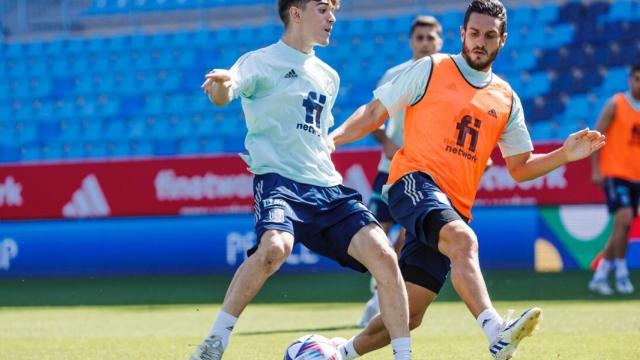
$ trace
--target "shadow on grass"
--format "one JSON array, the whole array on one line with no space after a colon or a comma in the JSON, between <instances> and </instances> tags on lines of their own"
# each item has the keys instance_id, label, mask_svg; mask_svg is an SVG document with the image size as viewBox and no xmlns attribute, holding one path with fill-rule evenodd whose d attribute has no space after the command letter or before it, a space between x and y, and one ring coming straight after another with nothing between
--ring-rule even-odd
<instances>
[{"instance_id":1,"label":"shadow on grass","mask_svg":"<svg viewBox=\"0 0 640 360\"><path fill-rule=\"evenodd\" d=\"M221 304L231 276L166 276L161 277L121 277L99 278L0 279L0 306L9 307L34 306L124 305L203 304ZM609 297L598 296L586 290L591 273L576 271L557 273L537 273L529 271L489 271L484 274L492 299L496 301L539 300L585 300L640 299L640 292L627 296L616 295ZM253 302L258 303L303 303L342 302L365 303L369 297L369 274L336 273L332 274L278 274L270 279ZM439 295L438 301L460 301L448 281ZM640 270L631 273L631 279L640 279Z\"/></svg>"},{"instance_id":2,"label":"shadow on grass","mask_svg":"<svg viewBox=\"0 0 640 360\"><path fill-rule=\"evenodd\" d=\"M333 327L315 328L307 328L289 329L285 329L266 331L242 332L235 333L234 335L244 336L263 335L281 334L292 333L313 333L330 332L344 330L350 330L359 329L359 327L352 325L346 325L344 326Z\"/></svg>"}]
</instances>

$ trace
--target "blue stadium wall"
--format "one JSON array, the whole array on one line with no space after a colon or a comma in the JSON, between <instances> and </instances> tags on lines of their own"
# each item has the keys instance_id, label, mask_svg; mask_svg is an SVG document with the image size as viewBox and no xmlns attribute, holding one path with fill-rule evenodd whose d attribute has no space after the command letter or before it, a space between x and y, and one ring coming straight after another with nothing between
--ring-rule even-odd
<instances>
[{"instance_id":1,"label":"blue stadium wall","mask_svg":"<svg viewBox=\"0 0 640 360\"><path fill-rule=\"evenodd\" d=\"M0 277L94 276L125 275L193 274L232 273L243 260L247 249L255 243L252 215L229 215L159 218L143 218L70 221L66 220L27 222L4 222L0 224ZM511 208L480 208L475 212L476 220L472 223L480 238L482 264L488 268L509 268L532 269L534 265L533 251L537 227L536 207L518 207L516 212ZM298 247L280 271L287 272L323 272L346 271L332 261L318 256L303 248ZM497 224L514 224L509 229Z\"/></svg>"}]
</instances>

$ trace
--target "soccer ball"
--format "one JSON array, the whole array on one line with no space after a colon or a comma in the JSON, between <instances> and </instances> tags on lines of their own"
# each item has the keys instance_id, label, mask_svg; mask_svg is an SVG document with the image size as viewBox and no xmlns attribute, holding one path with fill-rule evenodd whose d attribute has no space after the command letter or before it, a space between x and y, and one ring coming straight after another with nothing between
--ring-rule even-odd
<instances>
[{"instance_id":1,"label":"soccer ball","mask_svg":"<svg viewBox=\"0 0 640 360\"><path fill-rule=\"evenodd\" d=\"M338 360L338 354L336 349L329 339L328 339L323 336L315 334L309 334L301 337L293 341L287 348L283 360Z\"/></svg>"}]
</instances>

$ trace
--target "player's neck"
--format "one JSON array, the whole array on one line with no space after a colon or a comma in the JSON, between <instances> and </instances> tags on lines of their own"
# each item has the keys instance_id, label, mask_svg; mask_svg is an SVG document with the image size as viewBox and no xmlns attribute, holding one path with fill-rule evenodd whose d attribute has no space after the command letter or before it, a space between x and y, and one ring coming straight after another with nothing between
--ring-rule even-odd
<instances>
[{"instance_id":1,"label":"player's neck","mask_svg":"<svg viewBox=\"0 0 640 360\"><path fill-rule=\"evenodd\" d=\"M284 34L281 39L283 43L284 43L290 47L308 55L313 53L314 44L309 43L305 41L301 33L299 32L295 32L289 29Z\"/></svg>"}]
</instances>

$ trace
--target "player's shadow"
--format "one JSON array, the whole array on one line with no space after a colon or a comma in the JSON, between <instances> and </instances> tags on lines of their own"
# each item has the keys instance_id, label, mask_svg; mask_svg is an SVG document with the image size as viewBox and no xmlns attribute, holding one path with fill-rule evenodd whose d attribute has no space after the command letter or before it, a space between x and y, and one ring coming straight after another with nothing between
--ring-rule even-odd
<instances>
[{"instance_id":1,"label":"player's shadow","mask_svg":"<svg viewBox=\"0 0 640 360\"><path fill-rule=\"evenodd\" d=\"M285 329L262 331L239 332L234 335L240 336L263 335L281 334L292 333L314 333L329 332L341 330L350 330L359 329L359 327L355 325L344 325L346 326L331 327L317 328L319 327L313 328Z\"/></svg>"}]
</instances>

